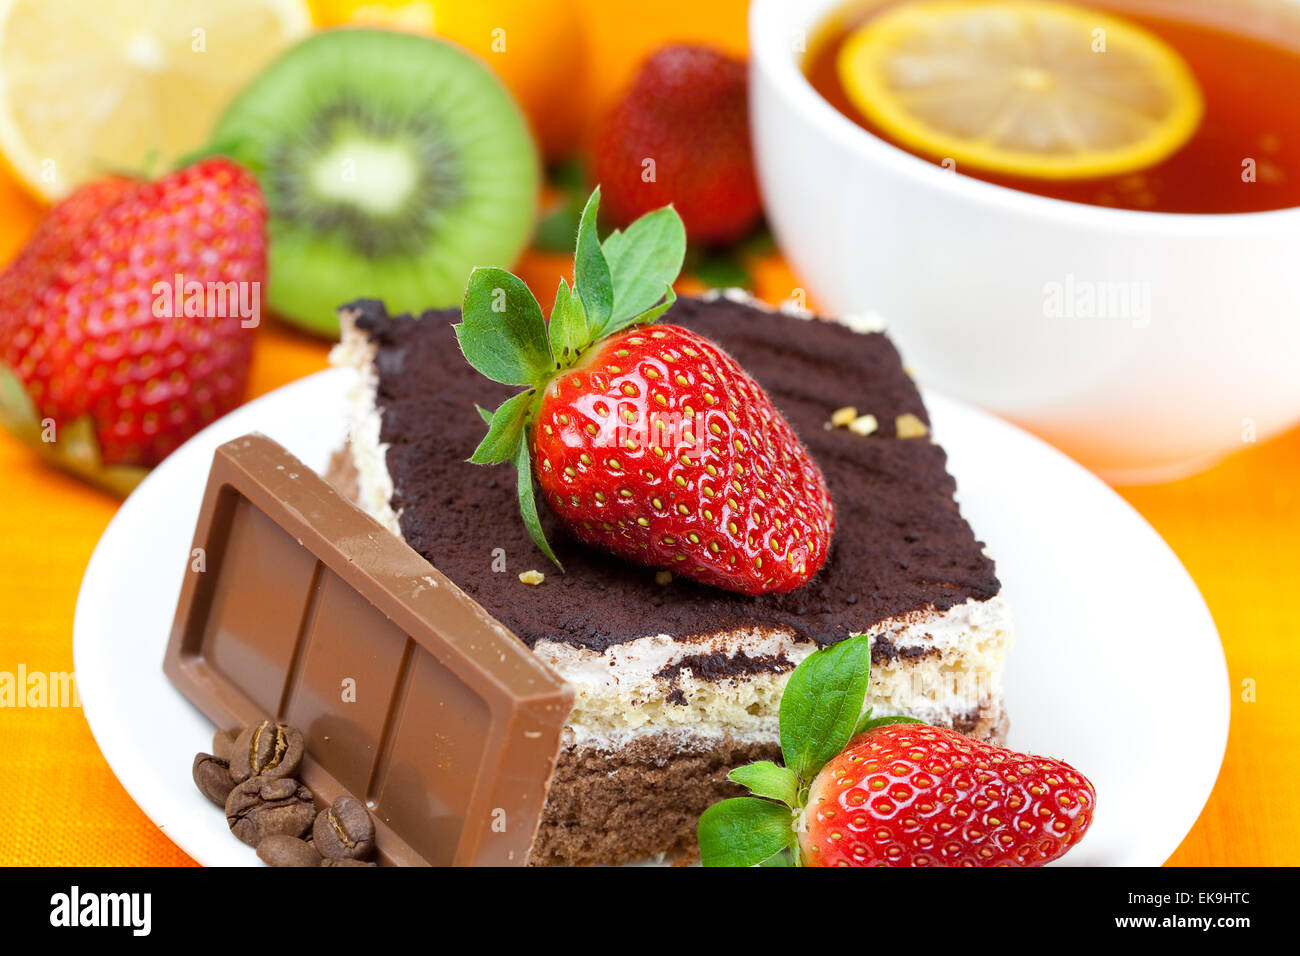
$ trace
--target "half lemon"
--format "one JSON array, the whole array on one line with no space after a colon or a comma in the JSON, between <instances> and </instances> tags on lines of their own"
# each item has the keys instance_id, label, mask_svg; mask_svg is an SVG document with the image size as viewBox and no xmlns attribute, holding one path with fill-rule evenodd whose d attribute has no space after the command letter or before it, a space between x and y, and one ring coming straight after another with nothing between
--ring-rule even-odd
<instances>
[{"instance_id":1,"label":"half lemon","mask_svg":"<svg viewBox=\"0 0 1300 956\"><path fill-rule=\"evenodd\" d=\"M1203 113L1203 100L1193 73L1178 53L1156 35L1128 21L1084 6L1021 0L924 0L892 8L858 28L845 42L836 59L840 81L852 103L891 140L918 152L995 173L1045 179L1090 178L1124 173L1152 166L1178 150L1194 134Z\"/></svg>"},{"instance_id":2,"label":"half lemon","mask_svg":"<svg viewBox=\"0 0 1300 956\"><path fill-rule=\"evenodd\" d=\"M97 0L0 0L0 155L28 189L48 200L58 199L83 182L113 172L160 171L205 142L214 121L231 96L278 53L311 29L310 13L303 0L138 0L126 4Z\"/></svg>"}]
</instances>

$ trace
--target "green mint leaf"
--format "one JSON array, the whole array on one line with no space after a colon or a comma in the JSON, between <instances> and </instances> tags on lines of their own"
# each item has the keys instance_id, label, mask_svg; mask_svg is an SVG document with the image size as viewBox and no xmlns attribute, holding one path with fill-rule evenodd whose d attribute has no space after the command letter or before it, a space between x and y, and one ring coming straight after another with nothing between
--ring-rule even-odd
<instances>
[{"instance_id":1,"label":"green mint leaf","mask_svg":"<svg viewBox=\"0 0 1300 956\"><path fill-rule=\"evenodd\" d=\"M879 727L896 724L911 723L925 723L919 719L903 716L888 716L873 718L868 714L863 715L853 731L852 737L855 738L868 731Z\"/></svg>"},{"instance_id":2,"label":"green mint leaf","mask_svg":"<svg viewBox=\"0 0 1300 956\"><path fill-rule=\"evenodd\" d=\"M554 370L542 311L531 291L519 278L501 268L476 268L471 274L463 302L462 321L454 327L462 352L473 367L488 378L504 384L529 385L542 383Z\"/></svg>"},{"instance_id":3,"label":"green mint leaf","mask_svg":"<svg viewBox=\"0 0 1300 956\"><path fill-rule=\"evenodd\" d=\"M607 325L604 334L609 335L633 325L650 323L656 320L673 305L676 300L676 293L669 285L666 289L666 295L663 302L639 314L621 319L616 318Z\"/></svg>"},{"instance_id":4,"label":"green mint leaf","mask_svg":"<svg viewBox=\"0 0 1300 956\"><path fill-rule=\"evenodd\" d=\"M777 800L791 807L796 806L798 795L798 780L793 772L770 761L761 761L733 769L728 775L728 779L748 788L755 796Z\"/></svg>"},{"instance_id":5,"label":"green mint leaf","mask_svg":"<svg viewBox=\"0 0 1300 956\"><path fill-rule=\"evenodd\" d=\"M486 423L490 425L493 418L493 413L476 404L475 406L480 416L484 421Z\"/></svg>"},{"instance_id":6,"label":"green mint leaf","mask_svg":"<svg viewBox=\"0 0 1300 956\"><path fill-rule=\"evenodd\" d=\"M793 816L791 809L780 804L751 797L726 799L707 809L701 816L698 827L701 860L704 866L748 867L760 864L794 843Z\"/></svg>"},{"instance_id":7,"label":"green mint leaf","mask_svg":"<svg viewBox=\"0 0 1300 956\"><path fill-rule=\"evenodd\" d=\"M593 340L600 338L604 333L604 327L612 316L613 294L611 275L600 243L597 228L597 217L601 190L597 186L588 200L581 217L577 237L574 271L574 285L585 309L588 326Z\"/></svg>"},{"instance_id":8,"label":"green mint leaf","mask_svg":"<svg viewBox=\"0 0 1300 956\"><path fill-rule=\"evenodd\" d=\"M613 290L612 319L617 320L643 313L661 299L664 287L671 284L680 273L686 250L686 236L683 223L677 212L670 206L655 210L640 217L624 230L611 233L603 243L603 250L610 272Z\"/></svg>"},{"instance_id":9,"label":"green mint leaf","mask_svg":"<svg viewBox=\"0 0 1300 956\"><path fill-rule=\"evenodd\" d=\"M534 492L529 449L529 442L526 437L518 445L515 456L515 463L518 473L518 485L517 490L521 514L531 538L538 548L563 572L563 567L554 554L544 535L537 510Z\"/></svg>"},{"instance_id":10,"label":"green mint leaf","mask_svg":"<svg viewBox=\"0 0 1300 956\"><path fill-rule=\"evenodd\" d=\"M784 763L807 785L826 762L842 751L851 738L861 716L868 686L870 661L870 638L866 635L857 635L813 653L796 668L787 684L780 703L779 726Z\"/></svg>"},{"instance_id":11,"label":"green mint leaf","mask_svg":"<svg viewBox=\"0 0 1300 956\"><path fill-rule=\"evenodd\" d=\"M514 460L520 443L523 438L526 418L536 393L530 389L513 396L504 402L489 418L489 430L470 458L470 462L478 464L494 464Z\"/></svg>"},{"instance_id":12,"label":"green mint leaf","mask_svg":"<svg viewBox=\"0 0 1300 956\"><path fill-rule=\"evenodd\" d=\"M566 367L571 364L578 351L590 341L585 311L581 299L572 294L566 281L561 277L548 327L551 349L556 363Z\"/></svg>"}]
</instances>

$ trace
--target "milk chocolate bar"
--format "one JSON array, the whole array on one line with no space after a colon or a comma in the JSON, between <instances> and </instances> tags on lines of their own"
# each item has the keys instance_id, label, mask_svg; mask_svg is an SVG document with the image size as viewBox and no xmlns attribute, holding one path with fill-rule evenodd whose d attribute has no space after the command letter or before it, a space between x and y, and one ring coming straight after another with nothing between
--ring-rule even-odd
<instances>
[{"instance_id":1,"label":"milk chocolate bar","mask_svg":"<svg viewBox=\"0 0 1300 956\"><path fill-rule=\"evenodd\" d=\"M365 802L375 819L380 862L401 865L523 865L528 858L572 701L572 691L516 638L415 551L345 499L313 471L267 437L253 433L219 447L214 458L163 669L180 691L221 728L236 729L268 716L303 730L307 751L300 777L321 802L349 793Z\"/></svg>"}]
</instances>

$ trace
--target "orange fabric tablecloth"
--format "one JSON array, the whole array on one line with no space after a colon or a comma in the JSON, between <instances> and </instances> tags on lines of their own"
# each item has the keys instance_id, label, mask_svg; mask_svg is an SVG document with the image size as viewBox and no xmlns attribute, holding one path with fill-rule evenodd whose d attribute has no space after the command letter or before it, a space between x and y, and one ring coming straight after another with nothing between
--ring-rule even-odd
<instances>
[{"instance_id":1,"label":"orange fabric tablecloth","mask_svg":"<svg viewBox=\"0 0 1300 956\"><path fill-rule=\"evenodd\" d=\"M1160 486L1120 490L1168 541L1195 578L1220 628L1233 687L1232 728L1220 780L1200 820L1172 858L1170 864L1298 864L1300 856L1300 746L1291 725L1296 689L1300 684L1300 648L1290 602L1300 577L1300 429L1265 445L1247 450L1197 477ZM0 841L0 864L165 865L193 863L143 815L116 780L96 747L80 708L0 709L0 803L7 815ZM46 467L8 436L0 433L0 672L70 671L73 612L82 571L118 502ZM583 2L588 27L591 104L607 103L645 52L668 39L726 41L733 51L744 51L744 2L698 3L664 0L654 5ZM258 335L250 390L255 396L326 366L327 345L268 321ZM39 209L0 177L0 261L7 261L39 216ZM785 298L798 283L778 259L769 259L756 269L761 295L774 300ZM522 270L539 290L554 289L557 258L531 255ZM1185 733L1197 733L1196 714L1187 714ZM1254 700L1243 697L1243 681L1254 681ZM1160 813L1159 794L1152 795L1151 813ZM157 668L159 660L141 660L140 668Z\"/></svg>"}]
</instances>

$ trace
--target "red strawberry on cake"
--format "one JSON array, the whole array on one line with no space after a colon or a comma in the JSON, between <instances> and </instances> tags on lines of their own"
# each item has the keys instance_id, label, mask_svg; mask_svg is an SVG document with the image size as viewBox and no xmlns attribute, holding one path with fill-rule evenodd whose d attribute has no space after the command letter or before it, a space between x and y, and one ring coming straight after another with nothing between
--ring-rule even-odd
<instances>
[{"instance_id":1,"label":"red strawberry on cake","mask_svg":"<svg viewBox=\"0 0 1300 956\"><path fill-rule=\"evenodd\" d=\"M823 474L761 386L715 343L684 327L651 325L675 300L670 284L680 267L685 244L681 223L670 207L652 213L600 244L594 236L600 193L598 188L586 206L580 227L573 291L562 280L549 326L544 323L540 306L518 279L499 269L478 269L471 275L458 339L469 363L495 382L529 387L503 403L490 418L490 430L471 460L480 463L515 462L520 471L520 504L527 527L540 529L528 474L531 461L548 504L573 537L624 558L745 594L791 591L805 583L823 566L830 548L835 513ZM549 555L551 549L538 530L534 538Z\"/></svg>"},{"instance_id":2,"label":"red strawberry on cake","mask_svg":"<svg viewBox=\"0 0 1300 956\"><path fill-rule=\"evenodd\" d=\"M762 388L716 345L691 330L671 325L629 329L591 346L573 367L556 373L541 391L532 433L539 484L549 505L577 539L639 563L676 571L699 581L747 594L790 591L806 582L825 563L833 528L833 507L822 473Z\"/></svg>"}]
</instances>

